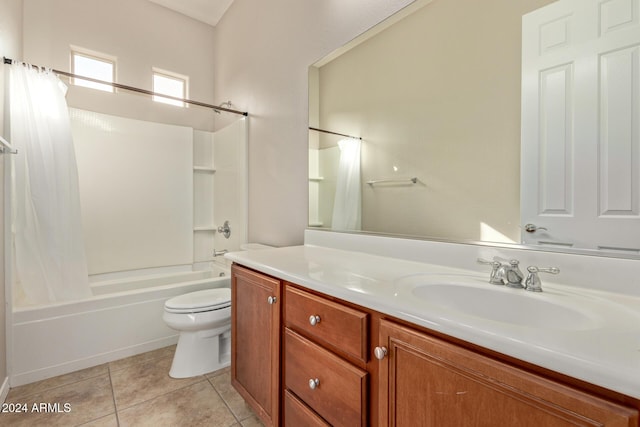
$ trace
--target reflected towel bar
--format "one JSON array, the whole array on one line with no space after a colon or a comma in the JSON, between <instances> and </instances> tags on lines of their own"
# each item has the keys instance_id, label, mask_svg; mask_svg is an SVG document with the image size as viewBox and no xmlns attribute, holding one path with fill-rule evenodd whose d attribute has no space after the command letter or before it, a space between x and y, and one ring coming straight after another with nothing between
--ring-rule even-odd
<instances>
[{"instance_id":1,"label":"reflected towel bar","mask_svg":"<svg viewBox=\"0 0 640 427\"><path fill-rule=\"evenodd\" d=\"M418 180L417 176L412 178L402 179L397 179L377 180L367 181L366 183L370 185L382 184L395 183L409 183L416 184Z\"/></svg>"}]
</instances>

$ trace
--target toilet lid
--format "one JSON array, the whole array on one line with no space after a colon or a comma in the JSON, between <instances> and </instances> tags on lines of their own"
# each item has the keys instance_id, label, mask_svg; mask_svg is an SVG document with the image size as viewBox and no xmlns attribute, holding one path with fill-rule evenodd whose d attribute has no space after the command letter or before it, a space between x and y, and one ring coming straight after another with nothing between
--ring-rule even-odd
<instances>
[{"instance_id":1,"label":"toilet lid","mask_svg":"<svg viewBox=\"0 0 640 427\"><path fill-rule=\"evenodd\" d=\"M231 292L230 288L219 288L215 289L210 289L193 292L181 295L170 299L165 302L165 308L171 310L194 310L203 311L203 309L212 310L223 308L230 306Z\"/></svg>"}]
</instances>

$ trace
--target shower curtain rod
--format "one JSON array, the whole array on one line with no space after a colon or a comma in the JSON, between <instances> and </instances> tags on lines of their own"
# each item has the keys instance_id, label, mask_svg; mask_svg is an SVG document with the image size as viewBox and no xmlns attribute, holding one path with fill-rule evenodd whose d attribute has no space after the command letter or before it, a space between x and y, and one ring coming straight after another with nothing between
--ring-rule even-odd
<instances>
[{"instance_id":1,"label":"shower curtain rod","mask_svg":"<svg viewBox=\"0 0 640 427\"><path fill-rule=\"evenodd\" d=\"M161 97L190 104L212 109L218 111L223 111L244 116L248 116L248 113L228 108L221 107L197 101L165 95L144 89L112 82L105 81L54 69L50 70L56 74L88 81L96 83L108 85L112 87L148 95ZM4 64L12 64L14 60L4 57ZM34 67L41 69L46 69L43 67L30 64Z\"/></svg>"},{"instance_id":2,"label":"shower curtain rod","mask_svg":"<svg viewBox=\"0 0 640 427\"><path fill-rule=\"evenodd\" d=\"M334 135L341 136L354 139L362 140L362 137L357 137L345 134L335 132L321 129L313 127L310 126L309 129L312 130L320 132Z\"/></svg>"}]
</instances>

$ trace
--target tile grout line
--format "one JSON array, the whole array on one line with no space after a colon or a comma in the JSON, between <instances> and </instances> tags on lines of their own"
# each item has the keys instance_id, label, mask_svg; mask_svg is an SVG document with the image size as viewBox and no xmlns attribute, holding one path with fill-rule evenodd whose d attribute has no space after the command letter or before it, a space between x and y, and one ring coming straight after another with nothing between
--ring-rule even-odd
<instances>
[{"instance_id":1,"label":"tile grout line","mask_svg":"<svg viewBox=\"0 0 640 427\"><path fill-rule=\"evenodd\" d=\"M236 421L236 423L242 426L242 422L238 418L234 412L229 406L224 398L211 381L211 378L206 377L207 380L215 392L220 398L223 403L228 410Z\"/></svg>"},{"instance_id":2,"label":"tile grout line","mask_svg":"<svg viewBox=\"0 0 640 427\"><path fill-rule=\"evenodd\" d=\"M246 421L252 418L257 417L253 410L250 407L250 414L246 417L241 419L238 417L227 403L227 402L211 380L219 376L224 375L224 373L211 377L207 377L207 379L213 388L215 392L219 395L225 405L240 425L242 425L242 422ZM243 398L242 400L246 403Z\"/></svg>"},{"instance_id":3,"label":"tile grout line","mask_svg":"<svg viewBox=\"0 0 640 427\"><path fill-rule=\"evenodd\" d=\"M112 380L111 373L111 367L109 366L108 365L109 381L111 389L112 400L113 402L117 426L119 427L120 425L118 410L115 399L115 393Z\"/></svg>"}]
</instances>

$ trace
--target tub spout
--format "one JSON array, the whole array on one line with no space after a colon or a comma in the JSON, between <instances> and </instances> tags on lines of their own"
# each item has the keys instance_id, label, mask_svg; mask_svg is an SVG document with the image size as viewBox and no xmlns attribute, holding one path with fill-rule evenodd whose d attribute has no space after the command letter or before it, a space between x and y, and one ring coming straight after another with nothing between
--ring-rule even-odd
<instances>
[{"instance_id":1,"label":"tub spout","mask_svg":"<svg viewBox=\"0 0 640 427\"><path fill-rule=\"evenodd\" d=\"M222 249L224 250L216 251L214 248L213 256L214 258L220 256L224 255L224 254L228 253L228 250L226 249Z\"/></svg>"}]
</instances>

